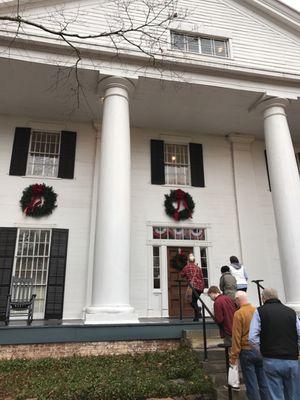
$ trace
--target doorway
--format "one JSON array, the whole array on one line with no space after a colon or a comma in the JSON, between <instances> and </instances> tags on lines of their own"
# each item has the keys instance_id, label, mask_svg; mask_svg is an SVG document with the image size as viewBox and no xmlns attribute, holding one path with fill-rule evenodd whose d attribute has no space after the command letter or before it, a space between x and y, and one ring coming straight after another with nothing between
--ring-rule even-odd
<instances>
[{"instance_id":1,"label":"doorway","mask_svg":"<svg viewBox=\"0 0 300 400\"><path fill-rule=\"evenodd\" d=\"M189 253L193 253L193 247L167 247L168 273L168 289L169 311L169 318L179 318L180 314L180 306L179 287L179 283L176 281L181 278L179 271L173 267L173 261L174 257L178 254L179 248L187 257ZM194 311L190 304L186 301L185 297L186 287L187 289L187 284L184 280L181 284L181 292L182 310L183 318L194 318Z\"/></svg>"}]
</instances>

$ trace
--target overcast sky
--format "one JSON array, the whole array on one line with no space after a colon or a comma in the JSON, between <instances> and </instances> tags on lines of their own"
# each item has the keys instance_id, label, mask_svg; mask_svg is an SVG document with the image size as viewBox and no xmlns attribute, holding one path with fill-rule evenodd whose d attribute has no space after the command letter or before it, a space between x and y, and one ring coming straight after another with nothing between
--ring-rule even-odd
<instances>
[{"instance_id":1,"label":"overcast sky","mask_svg":"<svg viewBox=\"0 0 300 400\"><path fill-rule=\"evenodd\" d=\"M284 3L290 6L291 7L295 8L296 10L300 11L300 0L280 0Z\"/></svg>"}]
</instances>

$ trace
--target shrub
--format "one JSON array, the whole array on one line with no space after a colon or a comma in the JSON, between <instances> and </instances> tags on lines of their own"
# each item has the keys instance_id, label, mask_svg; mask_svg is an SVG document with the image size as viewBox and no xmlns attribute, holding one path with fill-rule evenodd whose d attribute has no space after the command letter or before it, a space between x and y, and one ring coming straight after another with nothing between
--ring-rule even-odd
<instances>
[{"instance_id":1,"label":"shrub","mask_svg":"<svg viewBox=\"0 0 300 400\"><path fill-rule=\"evenodd\" d=\"M35 398L42 400L140 400L152 397L184 396L190 394L205 394L214 400L215 392L211 380L205 376L198 360L193 352L185 348L169 352L119 356L83 357L77 357L58 359L47 359L30 361L22 360L4 361L0 362L0 398L11 398L17 400L22 400Z\"/></svg>"}]
</instances>

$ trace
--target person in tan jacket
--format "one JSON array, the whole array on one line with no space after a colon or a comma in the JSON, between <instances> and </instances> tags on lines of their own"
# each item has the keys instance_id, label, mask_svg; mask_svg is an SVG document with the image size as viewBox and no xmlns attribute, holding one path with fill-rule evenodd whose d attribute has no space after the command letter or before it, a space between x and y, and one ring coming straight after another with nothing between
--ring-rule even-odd
<instances>
[{"instance_id":1,"label":"person in tan jacket","mask_svg":"<svg viewBox=\"0 0 300 400\"><path fill-rule=\"evenodd\" d=\"M235 297L236 303L239 308L235 313L233 318L232 339L232 345L230 361L231 365L235 365L239 359L244 381L245 382L247 398L250 400L270 400L265 374L263 367L263 361L262 357L258 351L250 347L248 340L250 325L255 309L248 301L247 294L243 291L237 291Z\"/></svg>"}]
</instances>

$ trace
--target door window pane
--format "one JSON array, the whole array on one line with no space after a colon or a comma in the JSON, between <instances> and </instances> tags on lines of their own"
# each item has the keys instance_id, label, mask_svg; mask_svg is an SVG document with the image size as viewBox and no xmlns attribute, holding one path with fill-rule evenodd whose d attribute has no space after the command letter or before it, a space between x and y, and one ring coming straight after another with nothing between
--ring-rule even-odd
<instances>
[{"instance_id":1,"label":"door window pane","mask_svg":"<svg viewBox=\"0 0 300 400\"><path fill-rule=\"evenodd\" d=\"M160 289L161 285L160 280L160 247L156 246L153 246L153 288L156 289Z\"/></svg>"}]
</instances>

